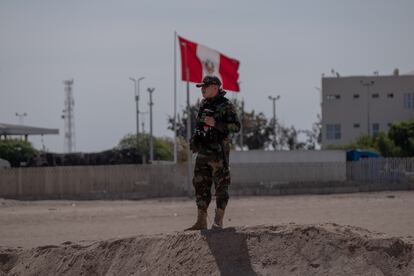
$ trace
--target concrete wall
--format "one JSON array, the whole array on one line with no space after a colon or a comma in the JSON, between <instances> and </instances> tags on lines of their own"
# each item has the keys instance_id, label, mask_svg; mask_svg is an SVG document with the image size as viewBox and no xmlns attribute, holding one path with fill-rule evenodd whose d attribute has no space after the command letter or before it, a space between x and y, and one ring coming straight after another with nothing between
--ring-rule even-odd
<instances>
[{"instance_id":1,"label":"concrete wall","mask_svg":"<svg viewBox=\"0 0 414 276\"><path fill-rule=\"evenodd\" d=\"M133 199L157 197L178 196L193 194L193 190L187 188L186 165L122 165L118 166L90 166L68 167L24 168L0 169L0 197L24 199L71 198L77 199L126 198ZM279 185L286 185L290 183L317 183L340 182L346 180L346 166L345 162L319 163L240 163L231 165L231 194L238 194L258 194L257 190L279 189Z\"/></svg>"},{"instance_id":2,"label":"concrete wall","mask_svg":"<svg viewBox=\"0 0 414 276\"><path fill-rule=\"evenodd\" d=\"M183 183L185 183L185 168L181 166L128 165L119 165L114 166L90 166L68 167L26 168L22 168L4 169L0 170L0 197L25 199L66 198L87 199L114 198L127 198L134 199L171 196L180 196L185 195Z\"/></svg>"},{"instance_id":3,"label":"concrete wall","mask_svg":"<svg viewBox=\"0 0 414 276\"><path fill-rule=\"evenodd\" d=\"M0 197L20 199L138 199L161 197L173 197L193 195L194 191L187 188L186 164L179 165L130 165L26 168L0 169ZM293 158L288 162L242 163L243 159L238 159L239 163L232 162L230 170L232 181L230 188L230 195L258 195L309 194L319 194L349 192L414 189L414 158L396 159L373 159L349 163L343 162L310 162L313 153L309 153L308 157L300 159L309 162L293 162ZM308 153L298 152L292 156L304 156ZM272 161L270 157L259 159ZM252 156L259 154L253 151ZM265 157L271 153L264 153Z\"/></svg>"},{"instance_id":4,"label":"concrete wall","mask_svg":"<svg viewBox=\"0 0 414 276\"><path fill-rule=\"evenodd\" d=\"M271 163L318 163L337 162L345 164L346 160L346 152L339 150L305 150L283 151L272 151L254 150L249 151L232 151L230 154L230 164L243 164L250 163L248 164Z\"/></svg>"}]
</instances>

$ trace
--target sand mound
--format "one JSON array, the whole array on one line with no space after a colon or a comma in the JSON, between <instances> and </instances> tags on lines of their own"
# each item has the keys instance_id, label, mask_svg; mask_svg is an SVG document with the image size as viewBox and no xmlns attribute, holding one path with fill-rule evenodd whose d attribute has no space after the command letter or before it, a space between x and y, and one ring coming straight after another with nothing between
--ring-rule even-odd
<instances>
[{"instance_id":1,"label":"sand mound","mask_svg":"<svg viewBox=\"0 0 414 276\"><path fill-rule=\"evenodd\" d=\"M238 228L229 228L219 231L199 231L150 236L142 236L106 241L98 241L88 245L80 245L67 242L57 246L44 246L27 250L6 248L0 248L0 275L414 275L414 255L413 242L399 238L392 238L355 227L332 224L314 225L305 225L290 224L278 226L262 226Z\"/></svg>"}]
</instances>

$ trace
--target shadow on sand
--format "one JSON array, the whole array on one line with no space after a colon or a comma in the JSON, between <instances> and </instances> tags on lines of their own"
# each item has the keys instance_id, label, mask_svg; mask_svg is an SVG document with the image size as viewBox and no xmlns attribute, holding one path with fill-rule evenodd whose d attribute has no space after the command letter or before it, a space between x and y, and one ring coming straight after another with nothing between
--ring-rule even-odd
<instances>
[{"instance_id":1,"label":"shadow on sand","mask_svg":"<svg viewBox=\"0 0 414 276\"><path fill-rule=\"evenodd\" d=\"M220 230L209 230L201 231L201 233L206 239L209 247L215 259L220 272L222 276L239 275L257 275L254 271L251 265L250 258L247 246L246 235L239 233L237 233L235 228L231 227Z\"/></svg>"}]
</instances>

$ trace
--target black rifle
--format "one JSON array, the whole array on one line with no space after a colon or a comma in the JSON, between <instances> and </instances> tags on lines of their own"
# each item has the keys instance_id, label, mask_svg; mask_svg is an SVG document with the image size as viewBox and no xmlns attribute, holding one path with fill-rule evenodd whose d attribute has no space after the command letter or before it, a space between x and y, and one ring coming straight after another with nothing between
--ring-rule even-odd
<instances>
[{"instance_id":1,"label":"black rifle","mask_svg":"<svg viewBox=\"0 0 414 276\"><path fill-rule=\"evenodd\" d=\"M222 149L223 157L224 166L227 168L229 168L229 161L227 157L227 153L226 153L224 145L224 141L222 140L220 144Z\"/></svg>"}]
</instances>

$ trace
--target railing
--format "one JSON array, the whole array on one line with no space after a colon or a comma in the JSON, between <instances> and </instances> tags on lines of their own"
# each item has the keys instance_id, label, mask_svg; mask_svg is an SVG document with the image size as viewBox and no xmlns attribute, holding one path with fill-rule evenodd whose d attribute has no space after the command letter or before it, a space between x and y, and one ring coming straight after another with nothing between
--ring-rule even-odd
<instances>
[{"instance_id":1,"label":"railing","mask_svg":"<svg viewBox=\"0 0 414 276\"><path fill-rule=\"evenodd\" d=\"M408 179L414 172L414 158L370 158L357 161L347 162L347 180L354 181L370 183L405 183Z\"/></svg>"}]
</instances>

